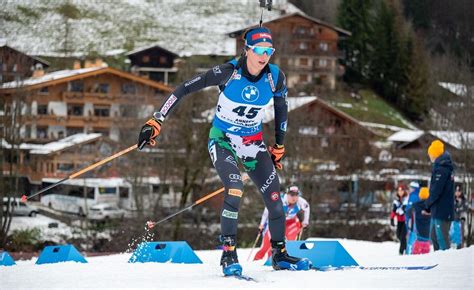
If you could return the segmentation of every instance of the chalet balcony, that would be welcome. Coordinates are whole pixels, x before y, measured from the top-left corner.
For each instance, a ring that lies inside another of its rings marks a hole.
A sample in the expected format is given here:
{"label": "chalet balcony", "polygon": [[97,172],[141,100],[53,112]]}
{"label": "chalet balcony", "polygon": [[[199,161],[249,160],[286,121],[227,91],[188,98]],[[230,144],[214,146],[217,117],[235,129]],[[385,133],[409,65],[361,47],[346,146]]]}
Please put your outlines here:
{"label": "chalet balcony", "polygon": [[71,115],[67,116],[45,115],[35,115],[27,118],[27,123],[34,123],[38,126],[54,126],[56,125],[70,127],[83,127],[86,125],[91,125],[95,127],[105,127],[109,128],[113,123],[115,118],[110,116],[77,116]]}
{"label": "chalet balcony", "polygon": [[62,92],[62,100],[70,102],[73,101],[75,102],[84,100],[85,95],[84,92],[77,92],[66,91]]}
{"label": "chalet balcony", "polygon": [[70,103],[87,103],[85,102],[100,104],[111,104],[121,99],[114,95],[105,93],[83,92],[76,92],[66,91],[61,93],[62,101]]}
{"label": "chalet balcony", "polygon": [[329,66],[323,67],[316,66],[313,68],[313,72],[322,73],[336,73],[336,68],[334,67]]}

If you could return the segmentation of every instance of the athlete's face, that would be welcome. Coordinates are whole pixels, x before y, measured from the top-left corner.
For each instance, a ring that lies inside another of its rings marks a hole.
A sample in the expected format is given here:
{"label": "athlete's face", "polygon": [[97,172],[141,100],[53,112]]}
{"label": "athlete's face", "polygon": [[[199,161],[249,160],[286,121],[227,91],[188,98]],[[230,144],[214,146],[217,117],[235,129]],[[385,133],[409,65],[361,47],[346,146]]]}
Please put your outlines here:
{"label": "athlete's face", "polygon": [[291,193],[287,194],[287,200],[290,205],[292,205],[296,203],[297,203],[299,195],[298,194],[294,194]]}
{"label": "athlete's face", "polygon": [[[271,57],[266,53],[264,53],[260,55],[256,53],[251,49],[247,49],[247,66],[249,70],[249,72],[253,75],[258,75],[268,63]],[[260,42],[254,45],[255,46],[268,47],[272,47],[272,44],[268,42]]]}

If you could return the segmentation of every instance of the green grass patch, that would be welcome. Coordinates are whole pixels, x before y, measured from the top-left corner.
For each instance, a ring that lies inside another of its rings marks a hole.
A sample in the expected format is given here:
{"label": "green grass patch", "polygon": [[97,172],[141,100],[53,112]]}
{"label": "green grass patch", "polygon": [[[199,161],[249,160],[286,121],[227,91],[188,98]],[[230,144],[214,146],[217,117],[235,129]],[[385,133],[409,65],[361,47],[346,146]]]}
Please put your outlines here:
{"label": "green grass patch", "polygon": [[372,91],[368,90],[361,90],[357,93],[361,98],[356,98],[350,97],[346,91],[343,96],[337,95],[333,98],[331,98],[330,103],[339,109],[360,121],[367,122],[377,123],[405,128],[409,128],[406,124],[407,120],[394,108]]}

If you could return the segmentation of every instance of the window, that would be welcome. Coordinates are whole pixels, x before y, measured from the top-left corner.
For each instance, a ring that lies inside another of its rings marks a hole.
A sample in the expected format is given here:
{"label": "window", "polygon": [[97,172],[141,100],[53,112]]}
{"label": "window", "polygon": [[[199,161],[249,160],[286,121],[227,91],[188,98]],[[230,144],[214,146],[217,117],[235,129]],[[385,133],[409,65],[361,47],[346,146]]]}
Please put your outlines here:
{"label": "window", "polygon": [[80,104],[67,104],[67,112],[68,116],[83,116],[84,108],[84,106]]}
{"label": "window", "polygon": [[299,61],[300,65],[305,66],[309,65],[308,64],[308,59],[306,58],[300,58]]}
{"label": "window", "polygon": [[131,83],[123,83],[121,89],[123,94],[136,94],[136,88],[135,84]]}
{"label": "window", "polygon": [[110,115],[110,107],[108,106],[94,106],[94,114],[95,116],[104,117],[109,117]]}
{"label": "window", "polygon": [[74,169],[74,165],[71,163],[58,163],[57,166],[57,170],[62,172],[66,172],[71,171]]}
{"label": "window", "polygon": [[47,115],[48,113],[48,105],[46,104],[38,104],[37,110],[37,114],[40,115]]}
{"label": "window", "polygon": [[319,45],[320,50],[323,51],[327,51],[328,49],[328,44],[324,42],[321,42]]}
{"label": "window", "polygon": [[304,42],[301,42],[299,46],[300,50],[307,50],[308,48],[308,44]]}
{"label": "window", "polygon": [[144,63],[148,63],[150,61],[150,57],[148,55],[144,55],[142,58],[142,60]]}
{"label": "window", "polygon": [[120,198],[129,198],[129,188],[125,187],[119,187],[119,194]]}
{"label": "window", "polygon": [[42,127],[38,126],[37,129],[37,138],[40,139],[47,139],[48,137],[48,128],[46,127]]}
{"label": "window", "polygon": [[308,75],[306,74],[300,74],[299,77],[299,81],[302,82],[308,82]]}
{"label": "window", "polygon": [[319,62],[319,66],[322,67],[326,67],[327,65],[327,60],[325,59],[320,59]]}
{"label": "window", "polygon": [[67,136],[75,135],[76,134],[83,133],[84,131],[85,130],[81,127],[68,127],[66,128],[67,134]]}
{"label": "window", "polygon": [[39,93],[42,94],[48,94],[49,92],[49,87],[42,87],[41,89],[40,87]]}
{"label": "window", "polygon": [[307,34],[308,31],[306,27],[298,26],[297,28],[296,26],[295,33],[299,35],[303,35]]}
{"label": "window", "polygon": [[109,134],[109,129],[105,128],[93,128],[93,133],[99,133],[105,136],[108,136]]}
{"label": "window", "polygon": [[77,80],[79,81],[75,81],[69,82],[68,86],[68,90],[71,92],[83,92],[84,88],[84,84],[82,80]]}
{"label": "window", "polygon": [[101,187],[97,188],[99,189],[99,194],[116,194],[116,188],[114,187]]}
{"label": "window", "polygon": [[99,83],[101,84],[96,84],[95,87],[94,92],[97,93],[108,93],[109,91],[109,84],[105,83]]}
{"label": "window", "polygon": [[167,58],[164,56],[160,56],[159,59],[159,63],[162,64],[166,64],[167,62]]}

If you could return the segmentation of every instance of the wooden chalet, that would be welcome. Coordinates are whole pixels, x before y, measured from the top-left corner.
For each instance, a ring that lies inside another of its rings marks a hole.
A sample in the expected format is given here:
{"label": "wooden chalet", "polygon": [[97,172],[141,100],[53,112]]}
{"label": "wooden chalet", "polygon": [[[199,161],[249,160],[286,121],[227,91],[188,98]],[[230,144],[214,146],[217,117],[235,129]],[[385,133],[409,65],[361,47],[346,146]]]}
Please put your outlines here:
{"label": "wooden chalet", "polygon": [[[337,145],[340,149],[344,148],[351,149],[361,146],[367,145],[369,141],[378,139],[381,137],[370,129],[364,126],[357,120],[321,99],[314,96],[296,97],[288,98],[289,113],[288,114],[288,132],[287,143],[298,143],[297,139],[304,140],[322,152],[327,152],[333,150]],[[273,107],[266,110],[267,115],[264,122],[268,127],[273,127]],[[370,147],[365,152],[370,153]]]}
{"label": "wooden chalet", "polygon": [[174,64],[178,55],[155,44],[147,47],[141,48],[131,51],[126,54],[130,60],[132,72],[136,72],[140,76],[159,82],[166,84],[168,84],[170,75],[176,73],[177,69]]}
{"label": "wooden chalet", "polygon": [[[338,60],[342,55],[338,49],[338,43],[340,39],[351,35],[350,32],[315,18],[310,17],[302,13],[296,12],[296,13],[284,15],[276,19],[263,23],[263,25],[271,30],[273,35],[273,44],[276,50],[273,62],[279,65],[285,72],[287,79],[287,84],[289,88],[299,85],[314,84],[328,88],[333,89],[335,88],[337,76],[343,75],[343,68],[339,65]],[[242,51],[245,42],[241,39],[244,32],[251,27],[247,27],[242,29],[229,33],[229,37],[238,38],[236,44],[237,52]]]}
{"label": "wooden chalet", "polygon": [[17,82],[11,82],[0,85],[0,98],[7,103],[20,98],[25,103],[24,116],[22,123],[22,137],[24,141],[31,142],[45,143],[79,133],[100,133],[114,140],[119,140],[122,133],[128,129],[137,129],[145,118],[149,117],[155,107],[162,103],[165,97],[172,89],[166,85],[122,71],[109,67],[88,65],[90,67],[59,71]]}
{"label": "wooden chalet", "polygon": [[3,43],[4,44],[0,44],[0,83],[10,82],[12,81],[19,80],[30,77],[37,71],[41,71],[49,67],[49,63],[39,58],[28,55]]}

